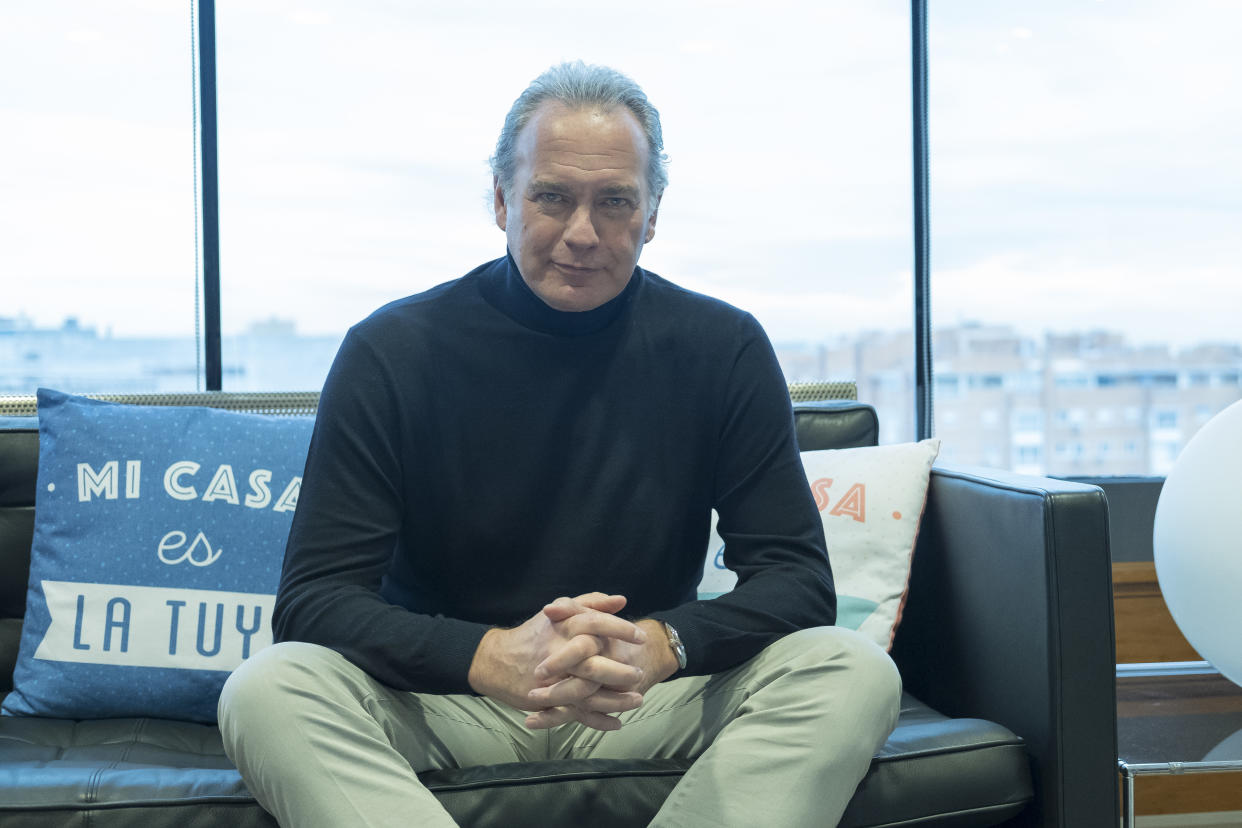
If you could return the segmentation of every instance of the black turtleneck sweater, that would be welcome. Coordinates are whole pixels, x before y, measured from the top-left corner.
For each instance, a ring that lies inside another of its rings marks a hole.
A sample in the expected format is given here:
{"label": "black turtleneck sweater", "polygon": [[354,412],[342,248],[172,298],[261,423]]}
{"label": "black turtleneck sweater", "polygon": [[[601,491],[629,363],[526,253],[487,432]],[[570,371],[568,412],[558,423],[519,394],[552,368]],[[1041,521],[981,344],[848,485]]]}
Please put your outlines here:
{"label": "black turtleneck sweater", "polygon": [[[466,673],[487,627],[517,625],[554,598],[597,590],[627,596],[626,617],[666,619],[684,639],[689,663],[679,675],[710,674],[742,662],[785,633],[835,620],[835,597],[821,525],[798,455],[787,388],[767,338],[752,316],[637,268],[623,293],[594,311],[556,312],[529,290],[510,257],[483,265],[460,279],[385,306],[348,332],[325,384],[286,555],[273,623],[276,640],[303,640],[334,648],[390,687],[425,692],[470,692]],[[711,601],[696,601],[713,507],[718,511],[726,563],[740,578],[734,591]]]}

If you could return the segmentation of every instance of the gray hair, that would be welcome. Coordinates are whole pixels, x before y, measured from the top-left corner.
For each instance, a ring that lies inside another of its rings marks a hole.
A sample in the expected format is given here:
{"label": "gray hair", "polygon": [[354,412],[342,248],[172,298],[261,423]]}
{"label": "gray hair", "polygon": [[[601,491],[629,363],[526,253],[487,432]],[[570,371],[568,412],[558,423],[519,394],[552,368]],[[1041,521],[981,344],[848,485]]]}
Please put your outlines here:
{"label": "gray hair", "polygon": [[667,184],[667,156],[663,151],[662,129],[658,112],[638,85],[624,74],[608,67],[585,64],[580,60],[551,67],[536,78],[515,101],[505,119],[495,151],[490,161],[493,174],[501,185],[507,200],[510,196],[516,165],[515,153],[518,137],[541,104],[550,99],[574,108],[597,106],[608,109],[624,105],[635,115],[647,139],[649,153],[647,175],[649,194],[649,209],[653,209]]}

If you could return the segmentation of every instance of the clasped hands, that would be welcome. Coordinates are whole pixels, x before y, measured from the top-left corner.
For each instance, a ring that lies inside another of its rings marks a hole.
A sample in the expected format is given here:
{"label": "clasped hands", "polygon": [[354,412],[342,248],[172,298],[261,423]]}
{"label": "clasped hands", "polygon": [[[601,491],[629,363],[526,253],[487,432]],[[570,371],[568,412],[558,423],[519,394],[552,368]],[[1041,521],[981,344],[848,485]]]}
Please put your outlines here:
{"label": "clasped hands", "polygon": [[558,598],[522,624],[514,628],[489,630],[480,642],[469,671],[469,683],[476,692],[529,713],[524,723],[531,729],[549,728],[574,720],[598,730],[611,731],[622,727],[615,714],[639,708],[645,691],[677,670],[677,663],[660,622],[650,619],[632,623],[616,615],[626,604],[624,596],[597,593]]}

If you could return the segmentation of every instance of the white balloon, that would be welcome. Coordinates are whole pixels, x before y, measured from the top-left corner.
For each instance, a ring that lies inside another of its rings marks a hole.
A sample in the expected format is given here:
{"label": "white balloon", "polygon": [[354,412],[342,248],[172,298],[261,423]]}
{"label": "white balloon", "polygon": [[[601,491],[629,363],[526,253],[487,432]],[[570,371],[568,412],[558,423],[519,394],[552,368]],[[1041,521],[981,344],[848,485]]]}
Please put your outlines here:
{"label": "white balloon", "polygon": [[1179,456],[1162,489],[1156,511],[1153,538],[1154,555],[1158,582],[1173,618],[1190,644],[1225,677],[1242,686],[1242,400],[1216,415],[1195,434]]}
{"label": "white balloon", "polygon": [[1226,761],[1235,761],[1242,757],[1242,728],[1224,739],[1213,748],[1201,760],[1207,762]]}

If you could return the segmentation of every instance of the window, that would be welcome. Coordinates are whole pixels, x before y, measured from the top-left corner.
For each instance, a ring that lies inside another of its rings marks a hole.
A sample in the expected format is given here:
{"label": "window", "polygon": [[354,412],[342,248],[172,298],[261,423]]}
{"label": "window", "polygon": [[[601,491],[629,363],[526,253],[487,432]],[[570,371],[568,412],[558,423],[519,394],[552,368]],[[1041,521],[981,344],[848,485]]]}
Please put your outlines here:
{"label": "window", "polygon": [[1067,428],[1081,425],[1086,420],[1086,411],[1081,408],[1066,409],[1062,408],[1055,411],[1055,422],[1058,427]]}
{"label": "window", "polygon": [[958,376],[951,374],[937,374],[934,378],[937,396],[953,396],[958,394],[960,385]]}
{"label": "window", "polygon": [[[537,34],[525,9],[472,0],[434,7],[333,0],[314,6],[278,0],[217,9],[225,388],[317,388],[345,328],[385,302],[451,278],[502,250],[490,216],[487,160],[503,112],[527,80],[555,61],[579,56],[620,67],[642,82],[664,115],[672,182],[644,266],[754,312],[772,337],[788,380],[856,378],[862,398],[884,411],[882,440],[905,440],[913,433],[909,136],[909,4],[777,1],[759,15],[744,5],[640,0],[627,19],[567,2],[544,4]],[[1073,427],[1072,439],[1128,447],[1111,453],[1112,472],[1157,473],[1155,410],[1176,409],[1180,441],[1242,394],[1242,346],[1234,318],[1242,300],[1241,188],[1242,103],[1229,84],[1242,73],[1242,56],[1232,42],[1242,10],[1225,0],[1123,4],[1055,0],[1039,4],[952,4],[930,10],[932,273],[937,391],[962,414],[939,419],[938,435],[951,442],[979,423],[970,411],[1040,409],[1040,425],[999,431],[1001,457],[1014,459],[1021,433]],[[189,22],[184,6],[66,3],[19,5],[0,30],[0,69],[9,80],[0,150],[23,161],[5,181],[0,272],[14,274],[0,318],[0,391],[183,389],[202,382],[196,345],[194,141]],[[959,460],[983,462],[983,443],[966,441]],[[1057,411],[1083,411],[1079,421],[1058,420]]]}
{"label": "window", "polygon": [[188,11],[183,4],[104,4],[68,0],[52,4],[24,3],[5,10],[0,33],[0,77],[5,79],[0,104],[0,157],[6,159],[0,197],[0,266],[4,287],[0,321],[0,393],[29,393],[41,384],[73,392],[195,389],[200,378],[195,340],[196,306],[193,96]]}
{"label": "window", "polygon": [[1033,409],[1028,408],[1019,410],[1015,413],[1014,420],[1014,426],[1015,432],[1033,432],[1038,433],[1042,432],[1043,424],[1043,411],[1038,409]]}
{"label": "window", "polygon": [[1176,440],[1159,440],[1154,443],[1152,462],[1156,474],[1167,475],[1171,471],[1183,445]]}
{"label": "window", "polygon": [[1042,463],[1042,448],[1034,445],[1018,446],[1013,465],[1017,469],[1039,468]]}
{"label": "window", "polygon": [[1159,410],[1155,412],[1153,426],[1158,429],[1177,429],[1179,420],[1178,411],[1174,410]]}
{"label": "window", "polygon": [[543,4],[536,18],[526,6],[476,2],[424,6],[339,0],[314,6],[279,1],[265,4],[227,4],[219,7],[221,219],[225,361],[242,369],[224,387],[270,387],[291,382],[281,361],[259,358],[254,325],[263,325],[272,348],[284,339],[300,385],[317,387],[344,329],[384,303],[453,278],[504,252],[504,238],[491,217],[489,158],[505,112],[527,82],[554,62],[578,57],[620,68],[640,83],[661,112],[671,173],[655,236],[640,264],[686,287],[721,298],[753,313],[766,328],[789,380],[858,379],[863,400],[901,412],[896,421],[881,420],[887,440],[912,436],[911,237],[909,9],[907,2],[777,2],[758,14],[751,7],[640,0],[619,17],[614,8],[567,2]]}
{"label": "window", "polygon": [[[1206,406],[1215,413],[1242,395],[1235,382],[1204,383],[1204,375],[1237,377],[1241,369],[1238,309],[1242,307],[1242,184],[1242,103],[1234,79],[1242,76],[1242,55],[1234,43],[1242,8],[1222,0],[1121,4],[1055,0],[1034,4],[936,4],[929,11],[932,293],[938,344],[953,337],[948,331],[1009,331],[1043,378],[1038,394],[1006,387],[1008,405],[1039,404],[1063,440],[1045,459],[1044,473],[1164,474],[1175,443],[1159,432],[1202,423],[1176,414]],[[997,404],[973,386],[956,399],[959,405],[993,406]],[[969,435],[938,420],[937,435],[970,446]],[[959,351],[935,351],[935,360],[951,359],[954,373],[967,371]],[[1009,450],[1006,455],[1024,464],[1031,456]]]}

